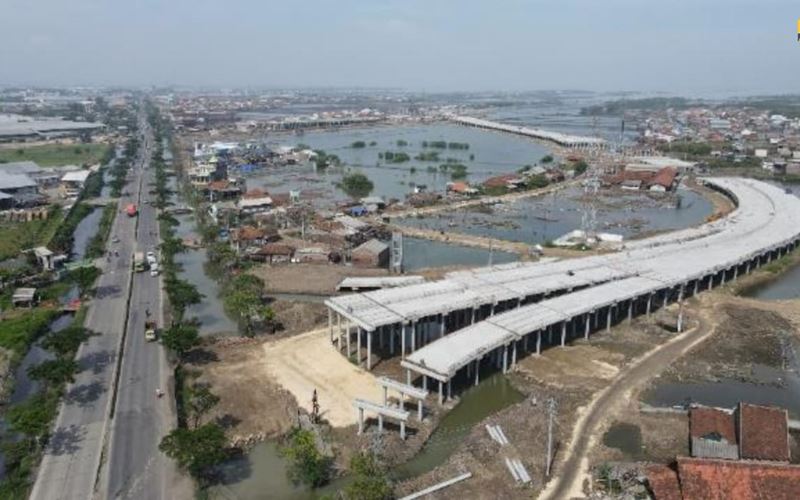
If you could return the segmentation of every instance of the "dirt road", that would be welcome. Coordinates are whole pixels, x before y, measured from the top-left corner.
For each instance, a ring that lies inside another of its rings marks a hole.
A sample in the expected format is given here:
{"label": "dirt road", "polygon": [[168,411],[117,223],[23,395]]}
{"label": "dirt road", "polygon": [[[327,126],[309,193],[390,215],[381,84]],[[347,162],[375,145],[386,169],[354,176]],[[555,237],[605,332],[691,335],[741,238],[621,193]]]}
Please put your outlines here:
{"label": "dirt road", "polygon": [[327,329],[321,329],[263,345],[264,354],[263,362],[269,378],[279,384],[296,398],[299,406],[311,412],[311,399],[313,391],[317,390],[323,418],[335,427],[344,427],[357,423],[355,410],[352,405],[354,398],[360,398],[377,402],[382,401],[382,391],[373,375],[351,363],[330,344]]}
{"label": "dirt road", "polygon": [[632,393],[670,365],[674,361],[707,338],[715,331],[717,324],[712,320],[713,312],[705,305],[697,309],[706,311],[699,316],[699,325],[675,337],[637,360],[608,387],[596,395],[585,409],[575,425],[569,445],[565,451],[564,459],[557,465],[558,476],[550,482],[539,497],[543,500],[559,500],[569,498],[583,497],[583,483],[588,477],[588,455],[596,440],[599,429],[616,406],[625,402]]}

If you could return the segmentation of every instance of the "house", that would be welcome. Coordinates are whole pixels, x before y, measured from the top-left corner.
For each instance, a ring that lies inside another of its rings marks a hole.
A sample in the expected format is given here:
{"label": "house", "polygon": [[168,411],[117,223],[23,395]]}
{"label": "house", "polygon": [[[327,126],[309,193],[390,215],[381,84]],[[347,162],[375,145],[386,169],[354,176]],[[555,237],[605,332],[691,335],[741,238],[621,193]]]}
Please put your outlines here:
{"label": "house", "polygon": [[245,249],[253,247],[260,247],[270,242],[276,241],[280,238],[276,231],[268,230],[264,228],[259,228],[251,226],[245,226],[230,230],[230,242],[232,247],[238,252],[244,251]]}
{"label": "house", "polygon": [[672,191],[675,185],[678,173],[676,168],[671,167],[665,167],[657,172],[655,176],[648,182],[648,189],[651,191],[657,191],[661,192]]}
{"label": "house", "polygon": [[446,189],[448,193],[453,193],[463,195],[471,195],[478,194],[478,189],[471,187],[468,183],[460,181],[452,182],[446,184]]}
{"label": "house", "polygon": [[505,174],[488,178],[483,183],[484,187],[492,189],[502,188],[509,189],[515,189],[524,184],[524,180],[517,174]]}
{"label": "house", "polygon": [[791,459],[788,440],[788,412],[782,408],[762,406],[744,403],[740,403],[736,411],[739,442],[739,451],[742,459],[779,461],[787,462]]}
{"label": "house", "polygon": [[351,261],[354,266],[363,267],[387,267],[389,260],[389,245],[376,239],[371,239],[352,250],[351,255]]}
{"label": "house", "polygon": [[293,261],[299,263],[328,263],[331,255],[329,251],[321,247],[305,247],[296,249],[294,253]]}
{"label": "house", "polygon": [[37,290],[36,288],[17,288],[14,292],[12,296],[12,303],[14,307],[33,307],[35,303]]}
{"label": "house", "polygon": [[250,256],[251,259],[269,263],[270,264],[290,262],[294,255],[295,249],[289,245],[278,243],[268,243],[255,251]]}
{"label": "house", "polygon": [[241,188],[234,183],[228,180],[218,180],[216,181],[212,181],[208,183],[206,188],[212,201],[217,200],[234,198],[241,194]]}
{"label": "house", "polygon": [[66,173],[61,177],[60,184],[60,191],[62,196],[68,198],[73,198],[79,196],[83,189],[88,178],[91,173],[89,170],[80,170],[76,171],[71,171]]}
{"label": "house", "polygon": [[640,190],[643,184],[641,180],[635,179],[627,179],[622,181],[620,185],[622,189],[627,190]]}
{"label": "house", "polygon": [[35,247],[33,251],[36,258],[39,263],[44,271],[54,270],[55,266],[55,254],[50,250],[47,247],[41,246],[39,247]]}
{"label": "house", "polygon": [[12,198],[14,207],[25,206],[29,206],[32,204],[38,204],[40,200],[38,193],[38,186],[36,182],[28,176],[23,174],[7,174],[0,168],[0,192]]}
{"label": "house", "polygon": [[692,457],[705,458],[718,458],[735,460],[739,458],[739,454],[737,434],[732,413],[722,409],[701,407],[691,409],[689,414],[690,432],[690,451]]}
{"label": "house", "polygon": [[209,182],[211,182],[216,172],[216,165],[209,163],[201,163],[189,169],[187,175],[191,184],[197,188],[203,188],[207,186]]}
{"label": "house", "polygon": [[348,214],[355,217],[359,217],[367,215],[369,213],[369,209],[363,205],[355,205],[357,206],[350,207],[347,211]]}
{"label": "house", "polygon": [[237,202],[237,206],[240,211],[245,214],[255,214],[269,211],[273,206],[273,201],[271,197],[267,196],[263,196],[259,197],[244,197]]}
{"label": "house", "polygon": [[385,200],[381,197],[377,196],[371,196],[360,199],[360,203],[363,205],[368,207],[372,205],[373,206],[380,210],[385,208],[386,204]]}

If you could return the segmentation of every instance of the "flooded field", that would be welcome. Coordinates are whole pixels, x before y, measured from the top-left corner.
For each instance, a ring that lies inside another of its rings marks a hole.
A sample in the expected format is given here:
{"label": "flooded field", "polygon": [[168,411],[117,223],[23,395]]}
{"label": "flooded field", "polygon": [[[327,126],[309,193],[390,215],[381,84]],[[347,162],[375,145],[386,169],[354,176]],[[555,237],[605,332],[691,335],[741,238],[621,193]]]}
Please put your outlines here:
{"label": "flooded field", "polygon": [[[452,181],[451,173],[440,171],[440,166],[448,161],[462,164],[467,167],[466,180],[475,183],[495,175],[512,172],[527,164],[533,164],[550,152],[546,147],[524,138],[442,123],[426,125],[388,126],[331,131],[308,132],[300,136],[281,134],[265,137],[267,145],[274,147],[303,144],[338,156],[345,164],[340,168],[331,168],[317,173],[313,165],[296,165],[257,171],[247,177],[247,188],[259,187],[268,191],[281,192],[297,189],[312,194],[316,203],[344,200],[348,197],[335,186],[347,172],[363,172],[375,185],[372,195],[401,199],[417,185],[426,185],[429,191],[444,192],[446,184]],[[433,141],[455,142],[468,144],[468,149],[442,149],[422,146]],[[384,152],[405,153],[410,157],[409,161],[394,164],[378,156]],[[438,159],[427,161],[415,159],[422,153],[438,153]],[[361,141],[365,145],[356,149],[353,144]]]}
{"label": "flooded field", "polygon": [[679,229],[703,223],[713,211],[712,203],[689,189],[681,189],[674,195],[651,196],[641,193],[631,193],[623,191],[602,191],[592,200],[586,200],[580,187],[572,187],[546,196],[520,199],[510,203],[472,209],[438,213],[427,217],[403,219],[400,223],[415,227],[440,231],[454,231],[481,236],[528,243],[542,243],[553,240],[575,229],[580,229],[585,212],[591,212],[591,205],[596,211],[596,231],[620,234],[627,239],[641,237],[653,232]]}
{"label": "flooded field", "polygon": [[490,264],[498,264],[512,262],[518,260],[518,256],[512,253],[499,251],[490,252],[484,249],[444,243],[417,238],[404,237],[403,241],[404,245],[404,271],[413,272],[421,269],[446,266],[485,266]]}

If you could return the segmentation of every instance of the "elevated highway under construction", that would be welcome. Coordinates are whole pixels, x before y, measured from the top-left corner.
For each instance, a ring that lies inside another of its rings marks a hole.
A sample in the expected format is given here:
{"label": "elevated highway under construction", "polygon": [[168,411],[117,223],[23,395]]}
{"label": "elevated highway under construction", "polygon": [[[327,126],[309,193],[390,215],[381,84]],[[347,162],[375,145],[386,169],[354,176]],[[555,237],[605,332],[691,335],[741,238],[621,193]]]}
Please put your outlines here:
{"label": "elevated highway under construction", "polygon": [[[515,263],[450,273],[442,280],[375,291],[328,298],[330,343],[361,364],[366,349],[365,367],[370,370],[374,359],[400,355],[410,384],[412,373],[422,377],[423,388],[429,380],[438,382],[439,400],[451,394],[451,380],[459,374],[477,379],[481,366],[491,365],[503,370],[514,364],[520,355],[540,352],[543,346],[563,345],[573,338],[584,337],[636,315],[641,315],[728,282],[795,249],[800,241],[800,199],[773,185],[751,179],[735,178],[706,178],[704,184],[729,196],[737,206],[728,216],[703,225],[626,243],[620,252],[566,260],[546,259],[531,263]],[[681,329],[682,315],[679,311],[677,328]]]}

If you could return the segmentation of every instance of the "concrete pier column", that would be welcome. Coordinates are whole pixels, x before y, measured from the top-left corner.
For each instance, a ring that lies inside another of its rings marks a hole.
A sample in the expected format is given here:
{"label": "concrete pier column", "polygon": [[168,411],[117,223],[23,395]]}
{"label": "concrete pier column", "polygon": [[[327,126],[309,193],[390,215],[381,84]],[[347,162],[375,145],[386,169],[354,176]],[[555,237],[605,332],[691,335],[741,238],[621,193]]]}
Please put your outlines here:
{"label": "concrete pier column", "polygon": [[366,364],[367,370],[371,370],[371,357],[372,337],[372,333],[371,331],[367,331],[367,357]]}
{"label": "concrete pier column", "polygon": [[555,325],[552,325],[548,326],[548,344],[551,345],[552,345],[553,341],[553,326]]}
{"label": "concrete pier column", "polygon": [[328,309],[328,324],[330,340],[331,344],[335,343],[334,342],[334,338],[333,319],[333,313],[331,309]]}
{"label": "concrete pier column", "polygon": [[411,324],[411,353],[415,352],[416,348],[417,325],[417,324],[418,323],[414,320]]}
{"label": "concrete pier column", "polygon": [[452,393],[451,388],[452,390],[452,383],[451,385],[452,380],[450,379],[448,379],[447,384],[447,399],[450,400],[452,399]]}
{"label": "concrete pier column", "polygon": [[503,373],[507,373],[508,346],[509,345],[505,345],[503,346],[502,355],[502,369]]}
{"label": "concrete pier column", "polygon": [[541,353],[542,329],[537,332],[536,352],[537,355],[540,355]]}
{"label": "concrete pier column", "polygon": [[361,355],[362,341],[362,336],[363,332],[361,328],[357,326],[356,333],[357,344],[356,357],[356,362],[357,366],[361,366],[362,354]]}
{"label": "concrete pier column", "polygon": [[475,379],[474,384],[477,386],[479,383],[479,373],[480,363],[480,359],[476,359],[475,362]]}
{"label": "concrete pier column", "polygon": [[713,285],[713,274],[709,274],[708,277],[708,282],[707,291],[710,291]]}
{"label": "concrete pier column", "polygon": [[418,400],[417,403],[417,415],[418,421],[422,422],[423,418],[423,407],[422,400]]}
{"label": "concrete pier column", "polygon": [[748,260],[746,264],[746,269],[745,271],[748,275],[750,272],[750,270],[752,259],[748,259]]}
{"label": "concrete pier column", "polygon": [[586,313],[585,318],[584,334],[584,338],[588,340],[589,336],[590,328],[590,323],[591,311],[590,313]]}
{"label": "concrete pier column", "polygon": [[471,317],[470,324],[474,324],[476,320],[476,308],[473,307],[471,311]]}
{"label": "concrete pier column", "polygon": [[516,364],[517,356],[517,347],[518,341],[514,340],[513,343],[512,358],[511,365],[513,368]]}
{"label": "concrete pier column", "polygon": [[443,400],[444,396],[443,391],[443,384],[440,380],[438,383],[438,402],[441,407],[443,404]]}
{"label": "concrete pier column", "polygon": [[523,352],[528,352],[528,345],[530,334],[524,336],[523,345]]}
{"label": "concrete pier column", "polygon": [[681,285],[678,299],[679,305],[679,310],[677,322],[677,330],[679,333],[682,332],[683,312],[683,305],[684,285]]}
{"label": "concrete pier column", "polygon": [[648,296],[646,306],[646,314],[649,318],[651,311],[651,305],[653,294],[652,292],[648,294]]}
{"label": "concrete pier column", "polygon": [[347,358],[350,359],[351,357],[351,325],[349,321],[348,321],[346,329],[347,333],[346,334],[346,338]]}
{"label": "concrete pier column", "polygon": [[439,334],[440,332],[439,338],[443,338],[445,334],[446,328],[445,324],[446,326],[445,316],[443,313],[441,316],[440,330]]}
{"label": "concrete pier column", "polygon": [[363,425],[364,413],[363,408],[358,408],[358,435],[361,435],[363,432]]}
{"label": "concrete pier column", "polygon": [[401,358],[404,359],[406,355],[406,341],[407,331],[408,329],[406,324],[401,324],[401,329],[400,327],[401,333]]}
{"label": "concrete pier column", "polygon": [[427,378],[429,378],[425,375],[423,375],[422,378],[422,386],[423,390],[427,390]]}
{"label": "concrete pier column", "polygon": [[400,435],[402,440],[405,440],[406,436],[405,427],[405,423],[404,421],[400,421]]}
{"label": "concrete pier column", "polygon": [[734,266],[733,271],[733,278],[731,279],[736,280],[738,277],[738,270],[739,266],[738,264]]}
{"label": "concrete pier column", "polygon": [[395,336],[396,334],[394,325],[392,325],[389,330],[390,331],[389,340],[390,351],[390,355],[393,356],[395,355]]}
{"label": "concrete pier column", "polygon": [[611,324],[611,320],[612,310],[613,306],[609,306],[608,309],[607,313],[606,330],[610,332]]}
{"label": "concrete pier column", "polygon": [[694,281],[693,296],[696,296],[698,293],[699,278]]}
{"label": "concrete pier column", "polygon": [[383,388],[383,406],[387,406],[388,402],[388,389],[385,385]]}
{"label": "concrete pier column", "polygon": [[726,281],[726,279],[727,269],[723,269],[721,272],[721,285],[724,285]]}
{"label": "concrete pier column", "polygon": [[632,323],[633,309],[635,299],[632,298],[629,302],[628,313],[628,318],[627,316],[628,323]]}
{"label": "concrete pier column", "polygon": [[411,373],[410,369],[407,369],[406,372],[406,383],[407,385],[411,385]]}
{"label": "concrete pier column", "polygon": [[665,307],[668,305],[668,301],[671,290],[670,288],[664,290],[664,295],[663,306],[661,307]]}
{"label": "concrete pier column", "polygon": [[337,322],[338,344],[338,349],[340,353],[342,349],[342,332],[341,317],[342,316],[337,313]]}
{"label": "concrete pier column", "polygon": [[567,321],[562,322],[561,341],[561,346],[563,347],[565,346],[566,336]]}
{"label": "concrete pier column", "polygon": [[378,414],[378,432],[380,435],[383,431],[383,416],[380,414]]}

